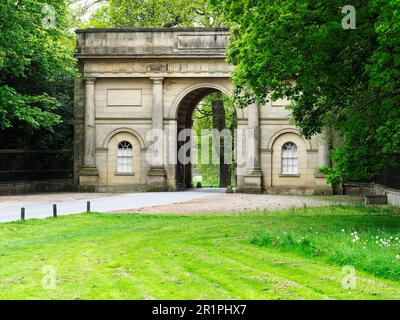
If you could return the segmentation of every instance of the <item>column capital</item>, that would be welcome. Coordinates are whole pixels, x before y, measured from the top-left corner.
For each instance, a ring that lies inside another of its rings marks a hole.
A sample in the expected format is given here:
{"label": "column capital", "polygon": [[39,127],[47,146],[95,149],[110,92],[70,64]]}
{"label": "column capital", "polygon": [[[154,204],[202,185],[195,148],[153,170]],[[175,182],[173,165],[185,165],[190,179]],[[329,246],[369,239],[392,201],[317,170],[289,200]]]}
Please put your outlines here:
{"label": "column capital", "polygon": [[164,80],[164,77],[150,77],[150,80],[152,80],[154,84],[162,84]]}
{"label": "column capital", "polygon": [[96,78],[92,77],[86,77],[82,79],[85,81],[85,84],[94,84],[96,80]]}

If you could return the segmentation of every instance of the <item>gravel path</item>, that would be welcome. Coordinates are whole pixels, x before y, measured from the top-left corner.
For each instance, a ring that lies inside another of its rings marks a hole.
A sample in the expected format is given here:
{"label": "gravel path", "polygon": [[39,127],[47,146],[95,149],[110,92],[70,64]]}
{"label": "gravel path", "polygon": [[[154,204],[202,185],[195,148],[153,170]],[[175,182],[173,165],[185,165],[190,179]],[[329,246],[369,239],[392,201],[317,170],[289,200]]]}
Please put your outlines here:
{"label": "gravel path", "polygon": [[178,214],[217,213],[233,213],[260,210],[279,210],[294,207],[304,207],[332,205],[333,201],[325,201],[309,197],[295,196],[271,195],[231,194],[225,194],[223,189],[204,189],[181,192],[142,193],[120,194],[90,193],[65,193],[7,196],[0,196],[0,222],[19,220],[21,207],[25,207],[26,219],[37,218],[44,218],[52,216],[52,205],[57,203],[58,215],[65,215],[86,212],[86,201],[91,200],[91,211],[107,213],[117,213]]}
{"label": "gravel path", "polygon": [[277,210],[286,209],[294,207],[306,207],[325,206],[332,205],[334,202],[320,200],[309,197],[294,196],[272,195],[233,194],[213,194],[212,196],[208,196],[184,202],[155,206],[146,207],[139,209],[124,211],[129,213],[170,214],[176,213],[177,214],[214,213],[234,213],[247,211],[264,210]]}

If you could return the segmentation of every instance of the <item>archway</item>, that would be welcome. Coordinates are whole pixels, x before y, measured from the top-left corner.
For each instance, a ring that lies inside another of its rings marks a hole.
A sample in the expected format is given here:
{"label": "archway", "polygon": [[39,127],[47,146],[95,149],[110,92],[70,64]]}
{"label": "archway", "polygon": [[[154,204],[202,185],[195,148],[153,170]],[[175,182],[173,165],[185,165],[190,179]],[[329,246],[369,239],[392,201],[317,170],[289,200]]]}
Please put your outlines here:
{"label": "archway", "polygon": [[[223,91],[215,87],[210,87],[206,86],[193,89],[185,94],[180,101],[177,110],[177,135],[178,139],[177,144],[178,160],[176,168],[176,184],[177,190],[183,190],[194,186],[194,172],[196,169],[198,177],[206,177],[205,172],[206,168],[212,169],[218,177],[218,184],[206,180],[206,186],[217,187],[225,187],[232,185],[232,181],[231,177],[236,175],[233,172],[234,164],[225,159],[224,146],[225,142],[228,143],[233,153],[234,130],[237,125],[235,110],[234,115],[235,120],[230,122],[228,128],[226,125],[226,119],[227,115],[226,108],[229,98]],[[193,161],[192,149],[185,151],[190,161],[183,164],[179,156],[179,150],[188,144],[189,140],[196,138],[191,134],[189,137],[186,132],[182,135],[179,134],[186,129],[196,129],[192,133],[197,136],[198,155],[196,152],[197,161]],[[213,158],[207,156],[209,163],[203,163],[199,162],[203,157],[199,154],[210,150],[212,154],[214,151],[216,138],[220,147],[217,147],[217,158],[218,164],[212,163]],[[228,136],[228,138],[223,135],[205,137],[207,142],[206,148],[200,144],[204,142],[201,132],[211,132],[215,129],[219,134],[223,129]],[[203,110],[202,116],[208,117],[208,121],[199,122],[198,114]],[[204,112],[207,102],[210,104],[206,115]],[[234,155],[230,152],[231,161]],[[211,141],[211,145],[209,146],[207,141]],[[232,180],[236,182],[236,177]]]}

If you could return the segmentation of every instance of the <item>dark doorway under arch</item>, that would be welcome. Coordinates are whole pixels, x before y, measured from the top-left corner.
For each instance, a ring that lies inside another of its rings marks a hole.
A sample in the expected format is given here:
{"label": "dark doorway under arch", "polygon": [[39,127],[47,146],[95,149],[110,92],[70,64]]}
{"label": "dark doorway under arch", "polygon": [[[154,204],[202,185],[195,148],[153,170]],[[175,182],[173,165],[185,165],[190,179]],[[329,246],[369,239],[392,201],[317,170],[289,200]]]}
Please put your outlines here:
{"label": "dark doorway under arch", "polygon": [[[194,90],[188,93],[180,102],[178,107],[177,118],[177,130],[178,138],[180,132],[185,129],[193,129],[193,115],[194,111],[199,104],[204,99],[208,96],[214,93],[219,93],[223,94],[223,92],[215,88],[207,87],[203,87]],[[178,162],[176,168],[176,184],[177,190],[182,190],[193,187],[193,164],[191,163],[184,164],[180,162],[178,156]],[[177,151],[188,141],[189,136],[186,141],[177,141]],[[186,155],[191,156],[190,153]]]}

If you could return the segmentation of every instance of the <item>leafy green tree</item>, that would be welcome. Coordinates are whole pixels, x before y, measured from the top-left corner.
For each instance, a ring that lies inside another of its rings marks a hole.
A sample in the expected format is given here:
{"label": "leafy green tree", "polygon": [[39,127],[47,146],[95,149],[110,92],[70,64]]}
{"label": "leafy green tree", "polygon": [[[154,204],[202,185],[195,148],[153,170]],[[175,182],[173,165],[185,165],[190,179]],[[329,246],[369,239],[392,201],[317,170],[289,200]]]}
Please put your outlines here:
{"label": "leafy green tree", "polygon": [[270,92],[273,100],[285,97],[293,101],[291,108],[294,119],[305,137],[309,138],[327,126],[333,127],[344,139],[344,143],[332,152],[334,167],[326,172],[342,179],[356,181],[372,179],[383,166],[394,164],[394,154],[400,151],[400,2],[396,0],[355,0],[351,3],[356,9],[356,29],[343,29],[342,20],[347,15],[341,11],[347,3],[341,0],[314,1],[310,0],[284,0],[264,1],[242,0],[210,0],[216,7],[223,8],[224,17],[232,24],[232,39],[228,52],[230,62],[236,65],[234,79],[238,102],[243,103],[251,100],[266,101]]}
{"label": "leafy green tree", "polygon": [[65,100],[72,101],[72,87],[63,83],[68,78],[69,84],[73,83],[74,65],[72,42],[67,33],[66,4],[65,0],[49,0],[45,1],[31,0],[3,0],[0,5],[0,124],[2,148],[14,144],[32,141],[32,136],[43,130],[51,132],[55,126],[60,124]]}
{"label": "leafy green tree", "polygon": [[77,28],[82,29],[90,27],[95,28],[109,28],[113,26],[110,20],[110,8],[108,0],[88,0],[84,1],[80,0],[68,0],[69,2],[68,14],[69,18],[69,26],[72,28]]}
{"label": "leafy green tree", "polygon": [[[86,2],[84,6],[77,0],[71,0],[73,23],[77,27],[83,28],[90,27],[105,28],[109,27],[132,28],[140,28],[151,27],[155,28],[166,27],[194,27],[198,26],[209,27],[218,27],[223,24],[218,10],[211,8],[207,0],[138,0],[134,1],[128,0],[94,0]],[[87,22],[83,21],[83,16],[87,15],[91,10],[92,12]]]}
{"label": "leafy green tree", "polygon": [[211,26],[216,27],[221,26],[222,22],[219,13],[219,9],[211,9],[207,0],[138,0],[134,1],[128,0],[109,0],[110,12],[110,19],[113,26],[118,27],[180,27]]}

